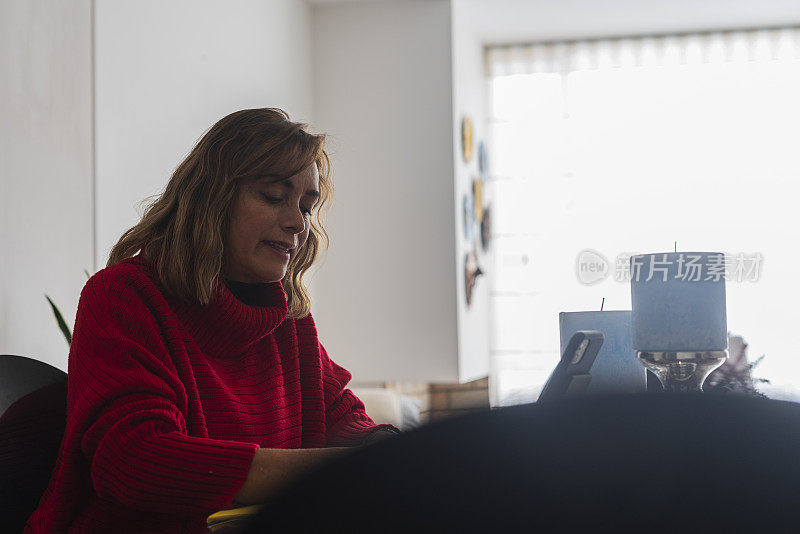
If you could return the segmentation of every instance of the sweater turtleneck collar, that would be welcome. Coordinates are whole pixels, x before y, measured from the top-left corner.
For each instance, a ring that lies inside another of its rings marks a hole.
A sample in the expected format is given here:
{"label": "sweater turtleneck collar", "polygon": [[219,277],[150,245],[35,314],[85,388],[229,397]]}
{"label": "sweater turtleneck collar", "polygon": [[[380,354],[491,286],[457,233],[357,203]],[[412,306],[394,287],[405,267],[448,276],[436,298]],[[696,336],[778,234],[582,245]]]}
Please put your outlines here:
{"label": "sweater turtleneck collar", "polygon": [[[217,284],[215,296],[209,304],[205,306],[195,303],[181,302],[164,292],[170,306],[193,339],[205,354],[217,358],[232,358],[242,355],[250,347],[274,331],[286,319],[288,308],[286,295],[281,282],[254,284],[245,284],[220,280]],[[150,278],[158,285],[151,266],[141,260],[136,263],[146,267]],[[239,300],[226,284],[231,284],[235,292],[241,295],[248,303]]]}
{"label": "sweater turtleneck collar", "polygon": [[231,293],[241,302],[247,305],[254,306],[261,306],[263,303],[263,293],[268,283],[250,283],[234,281],[223,277],[222,281]]}

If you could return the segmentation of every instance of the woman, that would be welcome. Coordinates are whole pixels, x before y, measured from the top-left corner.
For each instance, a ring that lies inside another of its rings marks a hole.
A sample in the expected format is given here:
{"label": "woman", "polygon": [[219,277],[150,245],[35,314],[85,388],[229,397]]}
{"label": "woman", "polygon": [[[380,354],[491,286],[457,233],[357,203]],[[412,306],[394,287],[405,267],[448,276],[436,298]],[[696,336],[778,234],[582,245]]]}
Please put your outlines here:
{"label": "woman", "polygon": [[27,527],[28,531],[204,532],[206,517],[217,510],[265,501],[275,490],[297,475],[356,446],[396,430],[388,425],[374,425],[363,405],[345,386],[351,374],[331,361],[318,339],[303,276],[317,257],[324,234],[319,213],[331,193],[328,158],[324,150],[324,136],[311,134],[278,109],[252,109],[232,113],[213,126],[175,171],[162,195],[152,203],[139,224],[128,230],[112,250],[107,267],[90,279],[80,297],[69,361],[68,422],[58,461],[48,488]]}

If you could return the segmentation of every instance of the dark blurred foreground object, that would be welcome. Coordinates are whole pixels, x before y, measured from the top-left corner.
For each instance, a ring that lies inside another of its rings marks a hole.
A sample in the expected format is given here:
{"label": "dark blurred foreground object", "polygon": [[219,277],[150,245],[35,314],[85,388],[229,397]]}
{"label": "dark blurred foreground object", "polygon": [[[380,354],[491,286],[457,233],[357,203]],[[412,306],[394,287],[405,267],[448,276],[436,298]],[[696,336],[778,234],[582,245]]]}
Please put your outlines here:
{"label": "dark blurred foreground object", "polygon": [[409,432],[360,451],[307,477],[268,504],[242,533],[279,532],[396,531],[415,532],[509,532],[514,530],[680,532],[743,530],[766,532],[771,530],[796,531],[800,526],[800,404],[749,397],[702,395],[639,395],[585,398],[544,405],[525,405],[466,416]]}
{"label": "dark blurred foreground object", "polygon": [[66,415],[67,374],[60,370],[43,362],[20,356],[0,355],[0,508],[5,511],[0,528],[1,532],[21,532],[28,517],[32,514],[49,482],[65,427]]}

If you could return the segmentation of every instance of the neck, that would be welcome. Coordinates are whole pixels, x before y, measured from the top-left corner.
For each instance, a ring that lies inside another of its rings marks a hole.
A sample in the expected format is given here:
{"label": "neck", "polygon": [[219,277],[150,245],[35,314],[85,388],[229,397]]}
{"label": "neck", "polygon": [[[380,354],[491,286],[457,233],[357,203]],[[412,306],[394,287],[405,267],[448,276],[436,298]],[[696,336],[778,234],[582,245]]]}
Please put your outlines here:
{"label": "neck", "polygon": [[260,306],[262,289],[267,283],[249,282],[244,282],[233,280],[223,278],[223,282],[233,295],[240,301],[245,304],[252,306]]}

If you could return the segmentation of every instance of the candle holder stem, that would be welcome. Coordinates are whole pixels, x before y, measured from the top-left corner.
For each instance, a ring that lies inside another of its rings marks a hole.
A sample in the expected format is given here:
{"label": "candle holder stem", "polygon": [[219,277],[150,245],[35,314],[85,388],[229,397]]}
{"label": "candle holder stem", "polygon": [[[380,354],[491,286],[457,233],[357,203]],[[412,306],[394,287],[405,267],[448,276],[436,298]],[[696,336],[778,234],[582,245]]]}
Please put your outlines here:
{"label": "candle holder stem", "polygon": [[728,356],[727,350],[720,351],[678,352],[657,352],[639,351],[637,355],[644,366],[658,377],[664,388],[664,392],[702,392],[702,385],[710,373],[724,363]]}

